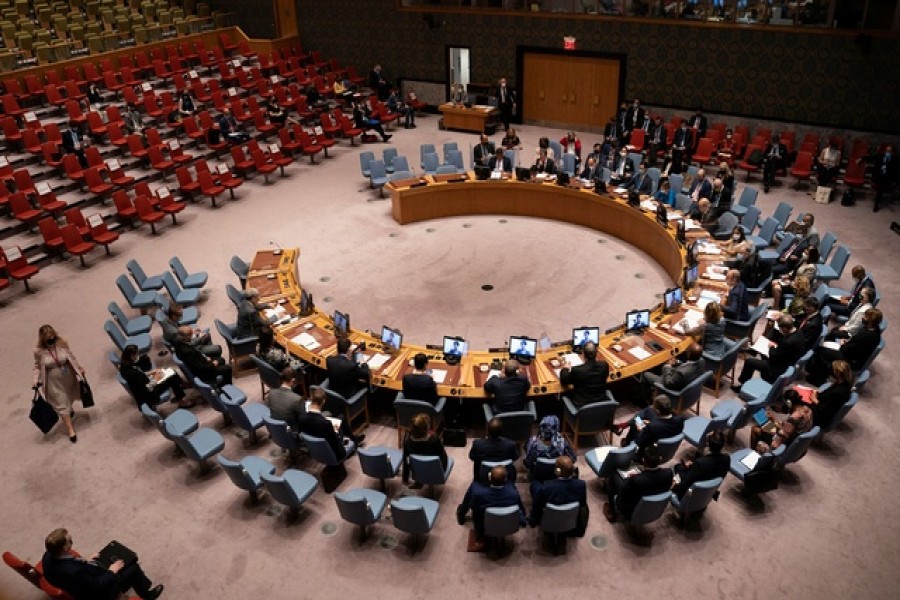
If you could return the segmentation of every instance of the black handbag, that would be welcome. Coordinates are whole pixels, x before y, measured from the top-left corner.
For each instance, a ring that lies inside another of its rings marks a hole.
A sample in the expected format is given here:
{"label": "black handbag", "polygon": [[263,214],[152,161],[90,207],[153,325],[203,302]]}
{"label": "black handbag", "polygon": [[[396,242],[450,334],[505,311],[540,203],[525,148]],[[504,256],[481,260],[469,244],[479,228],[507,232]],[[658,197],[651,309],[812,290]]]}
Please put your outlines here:
{"label": "black handbag", "polygon": [[36,388],[32,402],[32,406],[29,417],[34,424],[45,434],[49,432],[59,420],[59,416],[53,408],[43,397]]}
{"label": "black handbag", "polygon": [[86,379],[82,379],[79,381],[80,393],[80,397],[84,408],[89,408],[94,406],[94,401],[93,394],[91,388]]}

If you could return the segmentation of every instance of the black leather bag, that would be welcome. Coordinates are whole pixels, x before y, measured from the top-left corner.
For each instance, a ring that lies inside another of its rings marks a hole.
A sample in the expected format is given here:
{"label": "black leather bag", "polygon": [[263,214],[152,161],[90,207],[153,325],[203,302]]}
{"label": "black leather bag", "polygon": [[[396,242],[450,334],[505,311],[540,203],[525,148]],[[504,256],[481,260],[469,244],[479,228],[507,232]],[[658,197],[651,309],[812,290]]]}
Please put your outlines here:
{"label": "black leather bag", "polygon": [[86,379],[82,379],[79,381],[80,395],[81,400],[84,408],[89,408],[94,406],[94,400],[92,390]]}
{"label": "black leather bag", "polygon": [[29,415],[32,422],[45,434],[49,432],[59,420],[59,416],[53,408],[43,397],[36,388],[32,402],[32,407]]}

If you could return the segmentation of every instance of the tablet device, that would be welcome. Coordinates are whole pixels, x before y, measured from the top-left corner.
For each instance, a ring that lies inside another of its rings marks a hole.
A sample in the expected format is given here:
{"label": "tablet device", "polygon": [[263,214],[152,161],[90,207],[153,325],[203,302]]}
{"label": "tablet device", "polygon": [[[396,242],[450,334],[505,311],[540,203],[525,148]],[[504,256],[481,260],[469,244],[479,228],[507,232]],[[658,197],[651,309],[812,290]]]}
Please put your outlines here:
{"label": "tablet device", "polygon": [[532,338],[515,336],[509,337],[509,351],[510,355],[526,365],[531,359],[535,358],[537,349],[537,340]]}
{"label": "tablet device", "polygon": [[399,350],[402,344],[402,334],[397,330],[384,325],[382,328],[381,339],[382,344],[394,350]]}
{"label": "tablet device", "polygon": [[592,342],[595,344],[599,344],[599,327],[590,327],[584,326],[573,329],[572,343],[573,347],[580,348],[584,346],[587,342]]}
{"label": "tablet device", "polygon": [[630,311],[626,314],[625,325],[626,332],[634,332],[641,333],[650,323],[650,309],[642,309],[640,310],[634,310]]}
{"label": "tablet device", "polygon": [[333,316],[333,321],[336,334],[343,336],[349,335],[349,315],[345,313],[335,310]]}
{"label": "tablet device", "polygon": [[669,313],[676,312],[679,308],[683,300],[683,295],[681,287],[674,287],[664,291],[664,310]]}
{"label": "tablet device", "polygon": [[467,352],[467,343],[464,339],[456,337],[444,336],[443,339],[442,349],[445,356],[450,356],[463,357]]}

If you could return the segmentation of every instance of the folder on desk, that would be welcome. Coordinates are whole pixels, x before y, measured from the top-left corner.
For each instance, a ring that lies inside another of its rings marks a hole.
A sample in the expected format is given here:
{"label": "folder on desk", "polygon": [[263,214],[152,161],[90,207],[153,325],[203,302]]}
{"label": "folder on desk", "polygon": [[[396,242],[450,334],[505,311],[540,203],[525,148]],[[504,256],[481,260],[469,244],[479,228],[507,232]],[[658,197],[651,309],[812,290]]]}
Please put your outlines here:
{"label": "folder on desk", "polygon": [[750,347],[764,357],[768,357],[770,351],[771,345],[771,341],[767,338],[761,335]]}
{"label": "folder on desk", "polygon": [[305,348],[311,351],[321,346],[319,343],[311,334],[303,332],[292,338],[292,341]]}
{"label": "folder on desk", "polygon": [[602,446],[597,448],[592,451],[594,454],[598,464],[603,464],[603,463],[608,455],[616,446]]}
{"label": "folder on desk", "polygon": [[757,452],[753,451],[743,458],[740,462],[751,471],[754,469],[760,458],[760,456]]}

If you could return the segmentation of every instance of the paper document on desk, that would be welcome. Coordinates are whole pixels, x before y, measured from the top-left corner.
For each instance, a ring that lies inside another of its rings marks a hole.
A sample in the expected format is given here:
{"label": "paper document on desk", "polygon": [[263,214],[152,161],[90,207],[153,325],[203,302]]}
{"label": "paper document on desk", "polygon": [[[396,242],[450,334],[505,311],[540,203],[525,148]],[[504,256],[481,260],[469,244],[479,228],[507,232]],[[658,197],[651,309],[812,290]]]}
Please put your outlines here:
{"label": "paper document on desk", "polygon": [[691,310],[685,313],[682,319],[672,327],[673,331],[681,335],[685,335],[686,333],[695,329],[699,326],[703,316],[701,312]]}
{"label": "paper document on desk", "polygon": [[830,298],[838,301],[841,300],[844,296],[843,294],[838,292],[839,293],[829,293],[828,296]]}
{"label": "paper document on desk", "polygon": [[685,221],[685,229],[690,230],[700,230],[703,228],[692,219],[690,218],[685,218],[684,223]]}
{"label": "paper document on desk", "polygon": [[268,320],[278,319],[286,315],[286,310],[282,305],[278,305],[274,308],[268,308],[264,310],[264,314]]}
{"label": "paper document on desk", "polygon": [[502,179],[502,172],[496,171],[492,171],[490,177],[490,179],[494,180],[498,180]]}
{"label": "paper document on desk", "polygon": [[725,281],[726,275],[722,273],[717,272],[711,269],[707,269],[704,275],[707,278],[714,281]]}
{"label": "paper document on desk", "polygon": [[581,356],[575,353],[565,353],[564,358],[572,367],[579,366],[583,364],[583,360]]}
{"label": "paper document on desk", "polygon": [[763,356],[768,357],[770,352],[771,344],[769,339],[763,336],[761,336],[751,345],[751,349],[756,351]]}
{"label": "paper document on desk", "polygon": [[433,369],[431,372],[432,379],[434,380],[436,384],[443,384],[446,378],[448,372],[446,370],[438,369]]}
{"label": "paper document on desk", "polygon": [[641,209],[648,211],[656,211],[657,205],[655,201],[651,200],[642,200],[640,204]]}
{"label": "paper document on desk", "polygon": [[617,187],[612,191],[617,194],[622,194],[627,192],[628,190],[627,188],[621,187]]}
{"label": "paper document on desk", "polygon": [[616,446],[602,446],[593,450],[596,460],[598,464],[602,465],[608,455]]}
{"label": "paper document on desk", "polygon": [[699,251],[703,254],[717,255],[722,253],[722,250],[717,246],[713,244],[704,244]]}
{"label": "paper document on desk", "polygon": [[370,357],[367,363],[371,369],[379,369],[390,360],[391,356],[387,354],[382,353],[378,353],[371,357]]}
{"label": "paper document on desk", "polygon": [[500,370],[496,369],[491,369],[487,374],[486,381],[490,379],[495,376],[499,377],[501,373]]}
{"label": "paper document on desk", "polygon": [[751,471],[755,468],[760,458],[760,454],[754,451],[753,451],[743,458],[740,462]]}
{"label": "paper document on desk", "polygon": [[834,341],[826,341],[821,344],[821,347],[839,351],[841,349],[841,345],[838,342]]}
{"label": "paper document on desk", "polygon": [[628,350],[628,353],[634,357],[639,360],[643,360],[652,356],[653,355],[642,347],[636,346]]}
{"label": "paper document on desk", "polygon": [[308,350],[312,351],[321,346],[320,344],[310,333],[303,332],[292,338],[292,341],[303,347]]}

